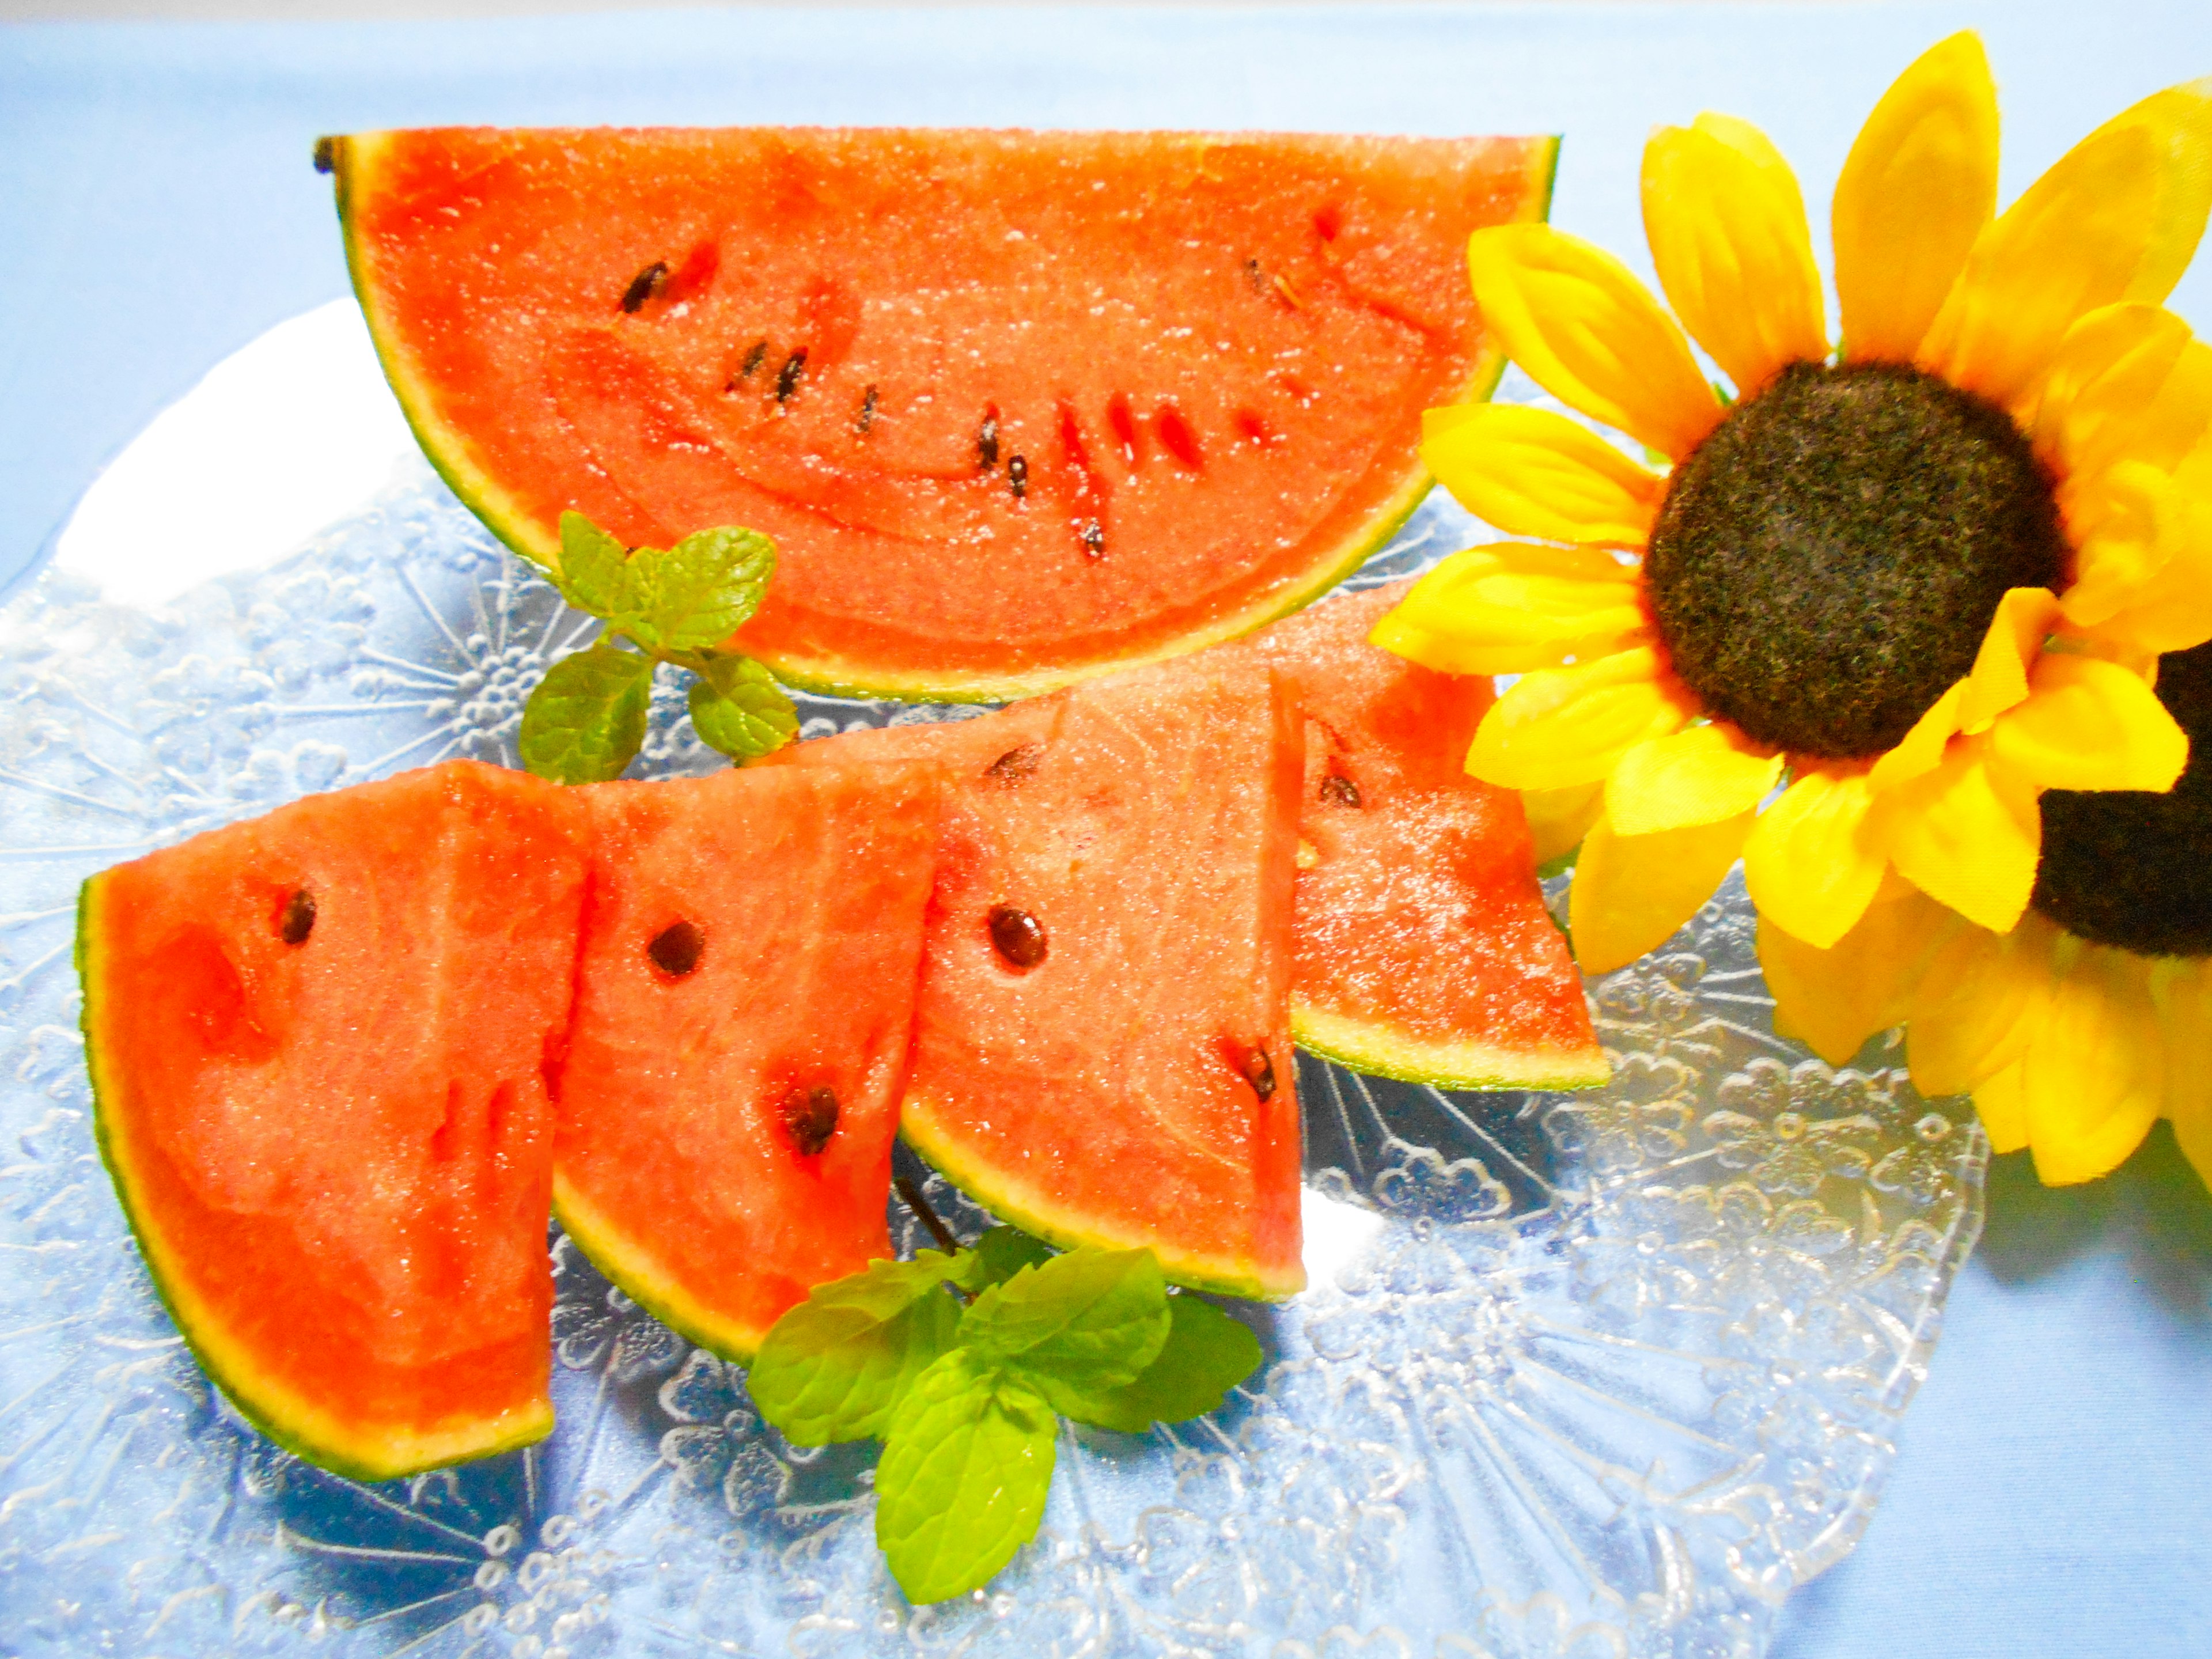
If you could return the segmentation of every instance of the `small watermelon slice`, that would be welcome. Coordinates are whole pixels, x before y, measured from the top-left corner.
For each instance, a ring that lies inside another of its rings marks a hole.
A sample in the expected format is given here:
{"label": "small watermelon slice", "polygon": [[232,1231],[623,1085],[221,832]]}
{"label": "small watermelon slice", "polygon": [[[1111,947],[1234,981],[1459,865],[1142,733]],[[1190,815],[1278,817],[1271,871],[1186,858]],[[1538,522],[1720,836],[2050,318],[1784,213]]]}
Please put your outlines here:
{"label": "small watermelon slice", "polygon": [[1239,1296],[1279,1297],[1303,1288],[1298,1200],[1301,1145],[1287,1010],[1300,726],[1274,676],[1260,663],[1212,655],[1080,684],[1062,694],[963,722],[854,733],[787,750],[787,765],[823,764],[845,756],[927,752],[951,775],[901,1130],[917,1151],[996,1213],[1050,1241],[1152,1246],[1173,1279]]}
{"label": "small watermelon slice", "polygon": [[574,806],[555,788],[514,772],[459,762],[290,805],[94,876],[82,890],[77,950],[99,1143],[155,1285],[204,1370],[270,1437],[325,1467],[362,1480],[385,1480],[529,1443],[550,1431],[547,1327],[552,1295],[545,1233],[553,1148],[544,1063],[568,1022],[585,866]]}
{"label": "small watermelon slice", "polygon": [[1567,944],[1543,903],[1521,797],[1467,776],[1461,762],[1492,696],[1488,678],[1438,674],[1367,643],[1367,635],[1408,583],[1328,600],[1231,648],[1253,653],[1283,674],[1307,722],[1291,1016],[1299,1045],[1353,1069],[1446,1088],[1571,1090],[1601,1085],[1610,1074]]}
{"label": "small watermelon slice", "polygon": [[578,957],[575,1018],[557,1075],[554,1208],[570,1234],[611,1279],[666,1324],[725,1358],[748,1360],[771,1324],[813,1286],[891,1254],[886,1223],[890,1149],[904,1075],[938,832],[939,769],[930,764],[735,769],[691,781],[596,785],[579,790],[595,831],[590,894]]}
{"label": "small watermelon slice", "polygon": [[776,584],[739,641],[789,683],[857,695],[997,702],[1238,635],[1318,595],[1382,542],[1430,487],[1418,455],[1423,409],[1486,396],[1503,365],[1473,305],[1463,261],[1472,230],[1544,216],[1557,148],[1553,139],[1397,139],[1287,135],[781,130],[523,131],[473,129],[368,133],[319,145],[318,163],[334,172],[353,279],[389,377],[431,461],[497,534],[532,558],[558,561],[557,517],[573,507],[628,542],[665,545],[702,526],[741,523],[773,536],[781,554]]}

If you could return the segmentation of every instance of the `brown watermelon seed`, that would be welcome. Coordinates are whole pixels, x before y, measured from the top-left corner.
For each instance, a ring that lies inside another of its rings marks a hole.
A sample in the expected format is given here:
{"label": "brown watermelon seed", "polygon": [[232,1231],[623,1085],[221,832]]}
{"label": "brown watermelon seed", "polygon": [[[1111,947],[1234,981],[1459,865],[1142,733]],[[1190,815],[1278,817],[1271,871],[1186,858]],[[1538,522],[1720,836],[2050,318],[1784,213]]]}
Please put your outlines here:
{"label": "brown watermelon seed", "polygon": [[996,405],[988,405],[978,434],[976,447],[979,471],[988,471],[996,469],[1000,451],[1000,417]]}
{"label": "brown watermelon seed", "polygon": [[621,310],[626,313],[635,313],[649,300],[659,293],[668,274],[668,266],[665,261],[657,260],[639,272],[629,284],[619,302]]}
{"label": "brown watermelon seed", "polygon": [[775,398],[779,405],[786,404],[798,390],[807,360],[807,348],[800,347],[788,357],[778,374]]}
{"label": "brown watermelon seed", "polygon": [[318,138],[315,142],[313,153],[314,168],[319,173],[328,174],[333,173],[335,167],[337,139],[325,136]]}
{"label": "brown watermelon seed", "polygon": [[769,352],[769,343],[764,337],[755,343],[743,361],[735,380],[746,380],[760,368]]}
{"label": "brown watermelon seed", "polygon": [[691,921],[679,920],[660,931],[647,945],[647,954],[656,969],[671,979],[684,978],[696,970],[703,953],[704,939],[702,931]]}
{"label": "brown watermelon seed", "polygon": [[1039,743],[1028,743],[1010,750],[1000,756],[988,768],[985,775],[988,779],[1003,786],[1012,787],[1035,774],[1043,757],[1043,745]]}
{"label": "brown watermelon seed", "polygon": [[1321,799],[1355,808],[1363,806],[1363,797],[1355,781],[1340,772],[1330,772],[1322,779],[1318,793]]}
{"label": "brown watermelon seed", "polygon": [[1270,1101],[1276,1089],[1276,1079],[1271,1060],[1264,1045],[1255,1045],[1244,1053],[1240,1067],[1242,1074],[1261,1102]]}
{"label": "brown watermelon seed", "polygon": [[1195,434],[1181,412],[1172,403],[1163,403],[1155,415],[1154,428],[1163,445],[1179,463],[1195,471],[1202,466],[1202,454]]}
{"label": "brown watermelon seed", "polygon": [[872,384],[867,386],[856,420],[856,428],[860,434],[866,435],[871,428],[878,400],[878,388]]}
{"label": "brown watermelon seed", "polygon": [[1141,460],[1140,434],[1127,395],[1117,392],[1109,400],[1108,410],[1109,422],[1122,453],[1125,463],[1133,469]]}
{"label": "brown watermelon seed", "polygon": [[1004,961],[1018,970],[1027,972],[1045,959],[1048,945],[1044,928],[1034,916],[1011,905],[994,906],[988,914],[988,929],[994,946]]}
{"label": "brown watermelon seed", "polygon": [[1012,495],[1018,500],[1025,496],[1028,477],[1028,465],[1024,457],[1018,453],[1011,458],[1008,465],[1009,487]]}
{"label": "brown watermelon seed", "polygon": [[1104,533],[1103,525],[1096,517],[1080,520],[1078,528],[1078,535],[1086,557],[1097,559],[1103,556]]}
{"label": "brown watermelon seed", "polygon": [[1249,258],[1245,263],[1245,273],[1249,283],[1255,294],[1265,294],[1268,288],[1268,280],[1257,258]]}
{"label": "brown watermelon seed", "polygon": [[289,946],[297,946],[306,942],[313,929],[317,915],[316,902],[309,891],[303,887],[292,891],[286,902],[278,918],[277,933],[283,943]]}
{"label": "brown watermelon seed", "polygon": [[783,1123],[799,1152],[809,1158],[818,1155],[830,1141],[837,1127],[840,1108],[836,1091],[826,1085],[805,1088],[794,1085],[786,1095],[781,1110]]}

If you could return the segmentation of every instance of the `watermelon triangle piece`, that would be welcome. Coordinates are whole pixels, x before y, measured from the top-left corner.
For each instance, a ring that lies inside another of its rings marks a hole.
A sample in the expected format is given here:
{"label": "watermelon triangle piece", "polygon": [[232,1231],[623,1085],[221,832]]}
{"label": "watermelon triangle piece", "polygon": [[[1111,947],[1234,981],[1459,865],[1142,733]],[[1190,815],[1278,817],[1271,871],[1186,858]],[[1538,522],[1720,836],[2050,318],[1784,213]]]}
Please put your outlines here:
{"label": "watermelon triangle piece", "polygon": [[600,784],[577,790],[593,829],[591,885],[577,961],[575,1016],[556,1074],[556,1213],[584,1251],[618,1285],[666,1324],[724,1358],[748,1360],[771,1324],[813,1286],[891,1254],[885,1211],[938,832],[939,770],[927,763],[757,768],[684,781]]}
{"label": "watermelon triangle piece", "polygon": [[1462,761],[1492,695],[1488,678],[1442,675],[1367,643],[1367,635],[1410,583],[1328,599],[1230,648],[1255,654],[1285,677],[1307,723],[1291,1017],[1299,1045],[1356,1070],[1444,1088],[1571,1090],[1602,1085],[1610,1073],[1567,943],[1543,903],[1521,797],[1467,775]]}
{"label": "watermelon triangle piece", "polygon": [[154,1282],[204,1369],[270,1437],[324,1467],[364,1480],[392,1478],[530,1443],[550,1431],[545,1228],[553,1150],[544,1060],[568,1022],[585,864],[574,802],[550,784],[469,761],[295,802],[93,877],[83,887],[77,947],[98,1140]]}

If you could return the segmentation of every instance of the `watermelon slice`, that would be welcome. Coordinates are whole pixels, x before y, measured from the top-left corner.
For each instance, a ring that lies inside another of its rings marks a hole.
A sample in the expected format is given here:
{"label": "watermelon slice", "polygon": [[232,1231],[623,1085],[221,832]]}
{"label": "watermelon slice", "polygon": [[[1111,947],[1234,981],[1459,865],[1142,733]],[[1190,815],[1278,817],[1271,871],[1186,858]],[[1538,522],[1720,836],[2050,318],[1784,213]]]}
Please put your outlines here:
{"label": "watermelon slice", "polygon": [[585,866],[574,806],[556,789],[520,774],[459,762],[284,806],[94,877],[82,890],[77,951],[99,1143],[155,1285],[206,1371],[270,1437],[326,1468],[363,1480],[386,1479],[526,1443],[550,1431],[545,1231],[553,1148],[544,1063],[568,1020]]}
{"label": "watermelon slice", "polygon": [[967,722],[855,733],[786,750],[788,767],[897,753],[931,755],[951,775],[901,1130],[920,1152],[1000,1216],[1055,1243],[1152,1246],[1174,1279],[1240,1296],[1282,1297],[1303,1288],[1298,1200],[1301,1144],[1287,1009],[1300,747],[1299,723],[1274,676],[1258,662],[1213,655],[1114,677]]}
{"label": "watermelon slice", "polygon": [[1438,674],[1367,643],[1367,635],[1410,583],[1330,600],[1264,630],[1232,649],[1253,653],[1283,674],[1307,722],[1291,1009],[1299,1045],[1354,1069],[1446,1088],[1571,1090],[1601,1085],[1610,1074],[1566,941],[1543,904],[1521,797],[1467,776],[1461,762],[1492,696],[1488,678]]}
{"label": "watermelon slice", "polygon": [[679,781],[605,784],[580,790],[596,832],[573,1029],[557,1073],[555,1212],[608,1277],[665,1323],[723,1357],[748,1360],[771,1324],[812,1286],[891,1255],[886,1222],[890,1166],[938,834],[938,769],[912,765],[756,769]]}
{"label": "watermelon slice", "polygon": [[1544,215],[1557,147],[1552,139],[1415,140],[1304,136],[798,130],[510,131],[475,129],[370,133],[319,145],[318,163],[334,172],[353,278],[389,377],[430,459],[496,533],[532,558],[557,561],[559,513],[573,507],[628,542],[663,545],[705,526],[742,523],[774,537],[782,555],[775,586],[738,641],[787,681],[825,690],[937,700],[1000,701],[1237,635],[1322,592],[1385,539],[1430,486],[1417,454],[1423,409],[1487,395],[1504,362],[1483,334],[1463,270],[1470,231]]}

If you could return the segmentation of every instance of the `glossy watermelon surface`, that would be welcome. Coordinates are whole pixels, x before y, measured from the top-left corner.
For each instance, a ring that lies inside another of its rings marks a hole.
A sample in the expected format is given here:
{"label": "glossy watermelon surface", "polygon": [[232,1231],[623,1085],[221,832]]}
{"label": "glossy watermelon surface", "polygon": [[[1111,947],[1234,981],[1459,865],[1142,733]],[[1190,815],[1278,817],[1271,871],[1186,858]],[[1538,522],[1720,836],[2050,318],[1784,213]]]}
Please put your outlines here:
{"label": "glossy watermelon surface", "polygon": [[85,884],[77,950],[99,1141],[149,1269],[182,1333],[211,1377],[270,1436],[325,1467],[368,1480],[389,1478],[531,1442],[550,1431],[546,1221],[553,1149],[545,1063],[568,1024],[585,865],[574,803],[554,787],[516,773],[459,762],[297,803],[105,872]]}
{"label": "glossy watermelon surface", "polygon": [[499,535],[542,560],[557,559],[557,516],[573,507],[628,542],[665,546],[691,530],[740,523],[773,536],[782,555],[775,585],[740,641],[787,680],[819,689],[935,700],[1004,700],[1237,635],[1322,592],[1385,539],[1429,487],[1417,455],[1423,409],[1486,395],[1502,364],[1474,308],[1463,263],[1470,231],[1545,213],[1556,146],[1551,139],[1396,139],[1292,135],[864,130],[444,131],[375,132],[327,142],[356,286],[391,380],[432,461]]}
{"label": "glossy watermelon surface", "polygon": [[939,773],[933,764],[732,769],[696,780],[594,785],[577,791],[593,829],[591,885],[577,958],[575,1017],[556,1073],[556,1211],[571,1235],[611,1279],[666,1323],[724,1357],[748,1359],[776,1318],[814,1286],[891,1254],[885,1210],[938,835]]}
{"label": "glossy watermelon surface", "polygon": [[1296,713],[1264,665],[1211,654],[1100,680],[967,722],[863,732],[799,746],[787,765],[821,764],[842,755],[927,752],[946,768],[950,781],[901,1130],[918,1152],[1000,1216],[1060,1244],[1152,1245],[1176,1280],[1243,1296],[1280,1297],[1303,1287],[1298,1205],[1301,1142],[1287,1005],[1301,737]]}
{"label": "glossy watermelon surface", "polygon": [[1231,648],[1258,657],[1283,676],[1306,721],[1291,1011],[1299,1044],[1355,1069],[1460,1090],[1574,1089],[1602,1084],[1610,1074],[1566,941],[1544,906],[1521,797],[1467,776],[1461,760],[1492,696],[1487,678],[1441,675],[1367,643],[1367,635],[1405,590],[1399,585],[1329,599]]}

